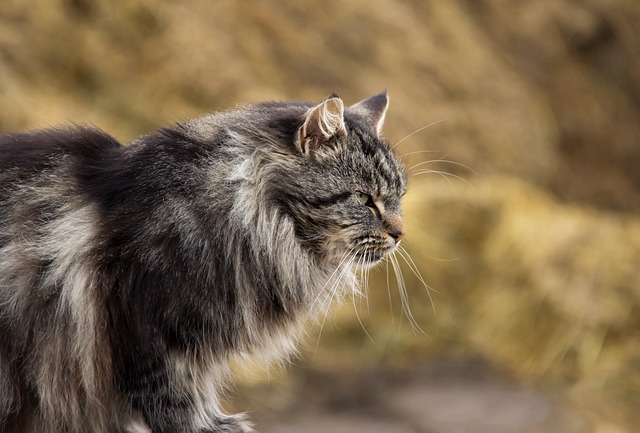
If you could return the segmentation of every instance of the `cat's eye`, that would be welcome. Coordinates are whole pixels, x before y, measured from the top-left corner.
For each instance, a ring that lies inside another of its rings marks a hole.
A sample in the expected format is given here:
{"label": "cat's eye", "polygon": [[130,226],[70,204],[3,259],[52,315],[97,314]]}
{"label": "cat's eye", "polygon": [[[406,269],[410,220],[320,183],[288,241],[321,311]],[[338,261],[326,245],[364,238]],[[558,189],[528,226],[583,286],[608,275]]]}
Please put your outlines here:
{"label": "cat's eye", "polygon": [[367,194],[360,192],[356,192],[355,195],[356,198],[361,204],[366,206],[370,208],[376,208],[376,206],[371,196]]}

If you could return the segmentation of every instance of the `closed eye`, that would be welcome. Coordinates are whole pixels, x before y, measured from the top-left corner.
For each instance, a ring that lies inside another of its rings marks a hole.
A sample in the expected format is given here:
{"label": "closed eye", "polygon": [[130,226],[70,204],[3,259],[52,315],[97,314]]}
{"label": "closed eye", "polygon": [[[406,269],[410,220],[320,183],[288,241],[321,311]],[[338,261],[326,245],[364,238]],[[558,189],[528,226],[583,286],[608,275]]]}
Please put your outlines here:
{"label": "closed eye", "polygon": [[354,195],[359,202],[363,205],[371,209],[374,214],[375,215],[379,217],[380,216],[380,212],[372,197],[369,195],[365,193],[361,192],[356,192]]}
{"label": "closed eye", "polygon": [[375,207],[375,204],[371,196],[367,194],[361,192],[357,192],[354,194],[356,198],[361,204],[366,206],[369,207]]}

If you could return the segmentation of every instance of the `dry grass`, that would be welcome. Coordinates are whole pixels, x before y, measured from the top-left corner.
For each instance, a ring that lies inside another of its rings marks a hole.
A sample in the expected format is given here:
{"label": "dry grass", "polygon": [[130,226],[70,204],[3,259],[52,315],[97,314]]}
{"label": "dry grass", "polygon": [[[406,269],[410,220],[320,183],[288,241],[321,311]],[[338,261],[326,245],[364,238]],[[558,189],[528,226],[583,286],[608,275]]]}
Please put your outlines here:
{"label": "dry grass", "polygon": [[[352,355],[353,363],[402,363],[443,351],[477,352],[525,380],[569,386],[599,397],[581,403],[591,408],[608,399],[637,403],[640,381],[639,312],[640,210],[640,55],[640,7],[636,0],[599,0],[543,2],[509,2],[502,0],[432,2],[377,0],[305,2],[268,2],[128,0],[2,0],[0,8],[0,131],[36,128],[67,122],[92,123],[127,141],[166,123],[242,103],[268,99],[320,99],[334,91],[350,102],[388,87],[392,98],[386,133],[396,142],[427,124],[444,120],[406,139],[398,148],[410,167],[427,160],[444,158],[457,164],[437,162],[420,167],[451,172],[471,184],[430,174],[414,176],[406,203],[407,249],[433,292],[437,320],[423,286],[407,265],[403,267],[414,316],[430,337],[414,332],[401,314],[397,292],[388,295],[384,268],[374,275],[369,303],[356,306],[375,345],[367,338],[349,305],[327,324],[314,363],[335,366],[333,349]],[[617,422],[625,417],[608,414],[602,405],[602,416]]]}

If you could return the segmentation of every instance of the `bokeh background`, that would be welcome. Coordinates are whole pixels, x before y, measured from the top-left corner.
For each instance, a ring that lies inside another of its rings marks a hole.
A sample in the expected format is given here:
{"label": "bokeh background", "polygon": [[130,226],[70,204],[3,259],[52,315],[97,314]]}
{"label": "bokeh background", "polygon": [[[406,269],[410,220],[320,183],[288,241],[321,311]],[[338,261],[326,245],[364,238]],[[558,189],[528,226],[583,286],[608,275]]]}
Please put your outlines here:
{"label": "bokeh background", "polygon": [[0,132],[38,128],[73,122],[94,124],[126,142],[170,123],[242,104],[267,100],[320,100],[335,91],[349,104],[387,88],[392,99],[384,132],[410,167],[410,190],[404,208],[408,233],[404,246],[413,263],[398,256],[408,296],[404,306],[394,273],[383,266],[371,273],[368,298],[351,302],[331,314],[321,327],[310,328],[308,342],[293,366],[284,370],[253,368],[245,372],[230,407],[252,411],[260,432],[509,432],[640,432],[640,199],[640,3],[636,0],[333,0],[297,2],[179,0],[1,0],[0,5]]}

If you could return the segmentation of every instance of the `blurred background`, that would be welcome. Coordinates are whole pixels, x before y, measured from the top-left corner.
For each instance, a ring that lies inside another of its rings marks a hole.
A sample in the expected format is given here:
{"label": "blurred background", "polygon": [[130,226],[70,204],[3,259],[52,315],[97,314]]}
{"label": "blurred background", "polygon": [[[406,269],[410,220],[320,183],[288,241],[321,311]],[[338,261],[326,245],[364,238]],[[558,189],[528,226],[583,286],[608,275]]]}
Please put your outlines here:
{"label": "blurred background", "polygon": [[404,253],[397,256],[408,296],[404,302],[393,271],[383,266],[371,273],[368,298],[351,302],[329,315],[321,329],[312,327],[300,357],[288,369],[247,369],[229,408],[250,411],[261,432],[499,433],[504,432],[623,433],[640,431],[640,237],[640,3],[636,0],[403,0],[245,1],[169,0],[1,0],[0,5],[0,132],[40,128],[69,122],[96,125],[125,142],[179,120],[260,100],[320,100],[334,91],[349,104],[387,88],[392,99],[384,132],[409,167],[410,187],[404,205],[407,233]]}

